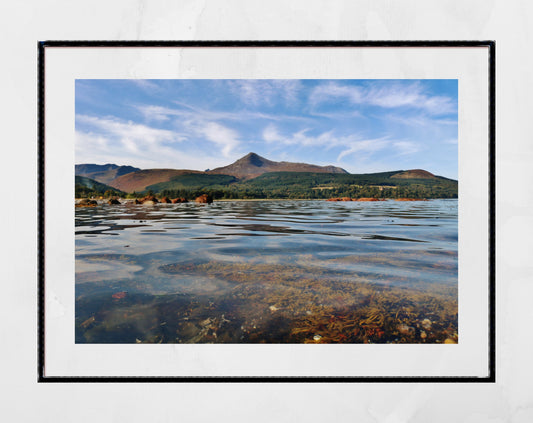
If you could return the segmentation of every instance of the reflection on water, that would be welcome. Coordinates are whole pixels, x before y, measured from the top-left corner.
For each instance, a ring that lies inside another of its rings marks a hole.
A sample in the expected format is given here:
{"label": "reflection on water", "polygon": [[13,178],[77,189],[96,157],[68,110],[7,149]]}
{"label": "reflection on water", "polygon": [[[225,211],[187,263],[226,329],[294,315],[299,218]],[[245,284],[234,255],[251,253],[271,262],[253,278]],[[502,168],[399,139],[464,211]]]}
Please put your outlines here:
{"label": "reflection on water", "polygon": [[421,202],[240,201],[206,204],[108,205],[76,209],[76,342],[103,343],[392,343],[457,343],[457,200],[433,200]]}

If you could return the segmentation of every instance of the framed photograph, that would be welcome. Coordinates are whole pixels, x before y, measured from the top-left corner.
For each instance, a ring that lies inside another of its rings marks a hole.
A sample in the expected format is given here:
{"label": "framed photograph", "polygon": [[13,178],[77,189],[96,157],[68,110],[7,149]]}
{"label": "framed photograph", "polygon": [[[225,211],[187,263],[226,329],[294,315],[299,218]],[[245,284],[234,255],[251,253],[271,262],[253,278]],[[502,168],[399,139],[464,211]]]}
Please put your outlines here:
{"label": "framed photograph", "polygon": [[492,41],[296,42],[102,42],[50,41],[39,43],[39,382],[87,382],[495,382],[494,190],[495,106],[495,45]]}

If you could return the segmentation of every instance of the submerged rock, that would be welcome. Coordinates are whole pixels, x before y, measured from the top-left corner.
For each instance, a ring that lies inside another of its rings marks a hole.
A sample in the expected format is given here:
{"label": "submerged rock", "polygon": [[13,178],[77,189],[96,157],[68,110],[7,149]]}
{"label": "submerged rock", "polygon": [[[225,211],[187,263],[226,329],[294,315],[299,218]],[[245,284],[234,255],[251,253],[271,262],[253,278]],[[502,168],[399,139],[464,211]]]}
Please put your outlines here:
{"label": "submerged rock", "polygon": [[123,291],[122,292],[118,292],[112,295],[112,298],[117,299],[121,299],[126,297],[127,293],[128,292]]}
{"label": "submerged rock", "polygon": [[398,324],[397,330],[403,335],[411,336],[415,334],[415,329],[412,327],[405,324],[400,324],[399,326]]}

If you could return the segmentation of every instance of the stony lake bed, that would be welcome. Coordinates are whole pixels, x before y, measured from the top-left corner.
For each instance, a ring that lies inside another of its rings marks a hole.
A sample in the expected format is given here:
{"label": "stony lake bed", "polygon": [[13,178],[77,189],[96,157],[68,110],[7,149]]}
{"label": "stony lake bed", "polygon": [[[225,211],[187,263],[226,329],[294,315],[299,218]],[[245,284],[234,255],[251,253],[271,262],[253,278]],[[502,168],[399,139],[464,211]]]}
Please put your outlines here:
{"label": "stony lake bed", "polygon": [[457,200],[353,202],[331,202],[316,200],[258,201],[229,201],[200,204],[194,203],[139,205],[133,203],[75,208],[76,258],[75,336],[77,343],[456,343],[458,339]]}

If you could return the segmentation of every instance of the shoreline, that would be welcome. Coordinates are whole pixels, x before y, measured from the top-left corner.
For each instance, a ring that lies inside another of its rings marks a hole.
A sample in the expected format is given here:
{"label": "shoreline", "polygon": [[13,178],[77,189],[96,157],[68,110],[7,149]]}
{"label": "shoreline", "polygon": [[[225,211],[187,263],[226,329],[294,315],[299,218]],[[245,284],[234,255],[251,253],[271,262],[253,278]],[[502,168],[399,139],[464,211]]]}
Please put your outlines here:
{"label": "shoreline", "polygon": [[[366,198],[356,199],[338,199],[340,198],[322,199],[310,198],[304,199],[296,198],[292,199],[280,198],[271,198],[267,199],[214,199],[212,203],[245,202],[263,202],[272,201],[277,202],[286,201],[316,201],[338,203],[352,202],[363,203],[369,203],[390,201],[403,202],[415,202],[439,200],[458,200],[458,198],[426,198],[422,199],[402,198],[395,199],[397,198],[370,199]],[[76,198],[74,200],[76,207],[92,207],[104,205],[115,205],[115,204],[109,204],[109,199],[98,199]],[[118,197],[117,199],[120,204],[116,204],[117,205],[135,205],[135,199],[126,199]],[[151,205],[160,204],[164,205],[187,204],[201,204],[203,203],[198,203],[194,200],[190,200],[185,203],[170,203],[160,202],[153,204],[144,204],[147,205]],[[96,204],[82,204],[80,203],[85,200],[90,200],[96,202]]]}

